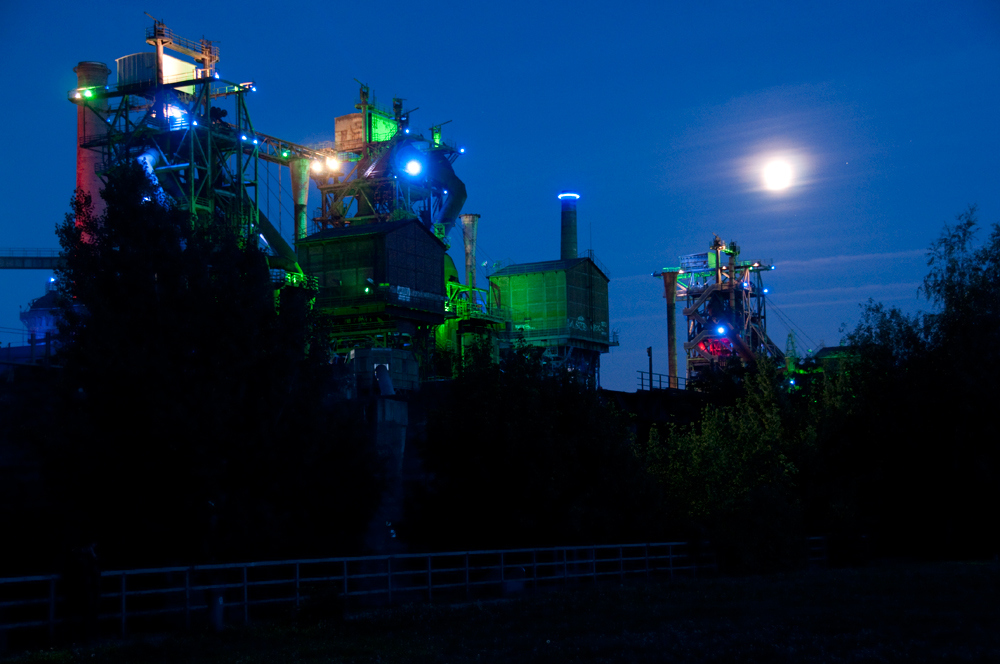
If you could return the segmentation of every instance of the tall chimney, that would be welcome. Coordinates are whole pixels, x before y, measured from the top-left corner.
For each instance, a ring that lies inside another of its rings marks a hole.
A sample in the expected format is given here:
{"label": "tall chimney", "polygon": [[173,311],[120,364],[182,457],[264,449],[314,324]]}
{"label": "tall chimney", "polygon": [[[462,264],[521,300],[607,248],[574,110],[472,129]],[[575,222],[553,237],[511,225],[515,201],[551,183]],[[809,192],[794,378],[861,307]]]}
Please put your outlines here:
{"label": "tall chimney", "polygon": [[303,157],[295,157],[288,161],[291,178],[292,190],[292,197],[294,206],[295,242],[306,237],[307,233],[307,211],[309,184],[309,172],[310,160]]}
{"label": "tall chimney", "polygon": [[578,258],[577,227],[577,216],[576,205],[580,195],[574,192],[564,191],[557,196],[561,202],[561,261]]}
{"label": "tall chimney", "polygon": [[[91,195],[94,217],[99,216],[106,207],[100,195],[103,183],[96,172],[103,159],[102,151],[80,147],[85,141],[103,138],[107,133],[107,101],[102,97],[96,100],[86,97],[84,92],[75,102],[77,106],[77,144],[76,167],[76,187]],[[107,83],[110,71],[105,64],[99,62],[83,61],[73,68],[78,77],[78,89],[99,87],[102,93]]]}
{"label": "tall chimney", "polygon": [[465,256],[467,286],[475,288],[476,284],[476,246],[477,230],[480,214],[462,214],[460,217],[462,222]]}

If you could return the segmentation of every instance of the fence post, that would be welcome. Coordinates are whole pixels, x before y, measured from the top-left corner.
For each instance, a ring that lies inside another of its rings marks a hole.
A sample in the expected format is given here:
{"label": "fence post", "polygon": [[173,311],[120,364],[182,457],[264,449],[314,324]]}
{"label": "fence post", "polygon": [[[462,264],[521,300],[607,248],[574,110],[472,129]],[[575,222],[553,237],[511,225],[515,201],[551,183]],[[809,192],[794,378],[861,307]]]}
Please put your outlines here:
{"label": "fence post", "polygon": [[568,584],[568,577],[569,579],[568,573],[567,556],[567,552],[565,548],[563,550],[563,556],[564,578],[564,584]]}
{"label": "fence post", "polygon": [[245,564],[242,568],[243,596],[244,624],[248,624],[248,594],[247,571],[247,567]]}
{"label": "fence post", "polygon": [[470,600],[470,594],[469,571],[469,553],[465,552],[465,582],[466,600]]}
{"label": "fence post", "polygon": [[185,570],[185,629],[189,631],[191,626],[190,623],[190,568]]}
{"label": "fence post", "polygon": [[432,566],[431,557],[429,554],[427,557],[427,582],[428,602],[432,601]]}
{"label": "fence post", "polygon": [[619,557],[620,577],[620,581],[622,584],[624,580],[623,559],[623,548],[619,546]]}
{"label": "fence post", "polygon": [[126,574],[123,572],[120,579],[120,594],[121,592],[120,603],[121,612],[120,621],[120,634],[123,639],[126,635]]}
{"label": "fence post", "polygon": [[343,562],[343,590],[344,600],[343,605],[345,612],[348,605],[349,588],[348,581],[348,561],[345,559]]}
{"label": "fence post", "polygon": [[50,643],[54,638],[55,611],[56,607],[56,578],[51,578],[49,585],[49,599],[48,622],[48,636]]}
{"label": "fence post", "polygon": [[295,567],[295,576],[294,580],[295,584],[295,606],[297,611],[300,607],[300,564],[296,562]]}
{"label": "fence post", "polygon": [[649,546],[647,542],[644,546],[645,570],[646,579],[648,580],[650,575],[649,562]]}
{"label": "fence post", "polygon": [[391,561],[391,557],[386,559],[387,565],[387,581],[388,599],[390,606],[392,603],[392,578]]}
{"label": "fence post", "polygon": [[670,579],[673,580],[674,578],[674,562],[673,543],[668,544],[668,554]]}
{"label": "fence post", "polygon": [[505,580],[504,559],[504,554],[501,550],[500,555],[500,573],[501,589],[503,589],[503,584]]}
{"label": "fence post", "polygon": [[533,579],[533,588],[537,590],[537,551],[532,549],[532,557]]}

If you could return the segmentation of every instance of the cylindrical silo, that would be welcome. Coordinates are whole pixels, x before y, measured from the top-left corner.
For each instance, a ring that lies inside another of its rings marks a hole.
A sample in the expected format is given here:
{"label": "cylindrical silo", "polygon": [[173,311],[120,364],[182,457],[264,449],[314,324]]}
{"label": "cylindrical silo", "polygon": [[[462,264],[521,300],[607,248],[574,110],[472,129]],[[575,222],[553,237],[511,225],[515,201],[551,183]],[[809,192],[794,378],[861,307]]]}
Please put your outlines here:
{"label": "cylindrical silo", "polygon": [[564,191],[557,196],[561,202],[561,252],[560,259],[565,260],[578,258],[577,227],[577,212],[576,205],[580,195],[574,192]]}
{"label": "cylindrical silo", "polygon": [[478,223],[480,218],[480,214],[462,214],[460,217],[462,223],[467,281],[469,287],[475,288],[476,284],[476,247]]}
{"label": "cylindrical silo", "polygon": [[292,195],[294,206],[295,230],[295,240],[297,241],[306,237],[307,233],[307,211],[309,184],[309,174],[310,160],[301,157],[290,158],[288,163],[291,175]]}
{"label": "cylindrical silo", "polygon": [[[90,149],[81,146],[85,143],[102,143],[107,134],[108,127],[106,121],[108,104],[101,94],[99,100],[82,94],[75,102],[78,108],[77,115],[77,142],[76,187],[91,195],[95,217],[103,212],[105,206],[100,194],[103,184],[97,173],[103,158],[102,148]],[[85,61],[78,64],[74,70],[78,77],[78,89],[99,87],[102,93],[107,83],[110,70],[104,63]]]}

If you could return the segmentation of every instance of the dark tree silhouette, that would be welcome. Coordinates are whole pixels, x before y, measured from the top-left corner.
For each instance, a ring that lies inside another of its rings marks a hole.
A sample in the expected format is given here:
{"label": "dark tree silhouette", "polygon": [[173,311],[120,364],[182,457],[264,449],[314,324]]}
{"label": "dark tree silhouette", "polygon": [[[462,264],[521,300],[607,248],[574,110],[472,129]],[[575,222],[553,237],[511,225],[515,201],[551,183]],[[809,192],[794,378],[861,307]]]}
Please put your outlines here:
{"label": "dark tree silhouette", "polygon": [[345,551],[354,548],[378,497],[377,467],[354,416],[323,403],[330,377],[323,344],[318,339],[310,356],[305,352],[315,325],[303,292],[284,288],[277,308],[265,255],[242,240],[238,229],[222,224],[191,226],[187,213],[169,205],[137,164],[116,171],[102,194],[108,207],[100,218],[92,217],[86,200],[78,197],[58,232],[66,261],[58,276],[63,305],[65,347],[58,358],[65,368],[61,424],[48,439],[47,459],[53,488],[60,491],[67,532],[78,531],[76,537],[96,540],[101,551],[121,564],[240,558]]}

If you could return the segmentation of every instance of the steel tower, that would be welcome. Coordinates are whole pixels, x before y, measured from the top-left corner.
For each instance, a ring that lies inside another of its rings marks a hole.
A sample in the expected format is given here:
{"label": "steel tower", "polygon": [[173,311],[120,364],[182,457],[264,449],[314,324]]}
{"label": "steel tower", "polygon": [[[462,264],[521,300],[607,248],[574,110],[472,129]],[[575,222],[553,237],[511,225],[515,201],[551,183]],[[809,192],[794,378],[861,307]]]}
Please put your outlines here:
{"label": "steel tower", "polygon": [[670,350],[670,386],[677,388],[675,309],[678,298],[685,305],[682,311],[687,323],[687,340],[683,345],[686,356],[687,380],[696,380],[707,371],[733,356],[750,363],[756,355],[783,358],[783,354],[766,334],[766,289],[761,275],[775,267],[768,261],[739,261],[740,248],[735,241],[725,245],[717,235],[707,252],[680,256],[680,267],[666,268],[652,275],[663,279],[668,313],[668,342]]}

